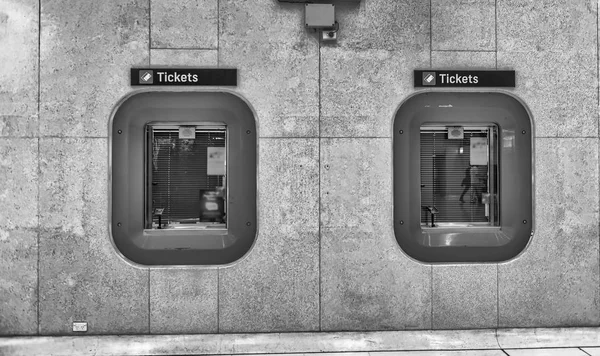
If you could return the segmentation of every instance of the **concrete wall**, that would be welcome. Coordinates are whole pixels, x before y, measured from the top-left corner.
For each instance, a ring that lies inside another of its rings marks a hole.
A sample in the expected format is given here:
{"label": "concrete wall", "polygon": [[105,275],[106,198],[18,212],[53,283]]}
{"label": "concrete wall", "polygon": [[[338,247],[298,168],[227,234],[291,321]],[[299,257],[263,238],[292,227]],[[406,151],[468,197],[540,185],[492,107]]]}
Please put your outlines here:
{"label": "concrete wall", "polygon": [[[598,4],[591,0],[363,0],[359,6],[337,6],[340,36],[337,44],[320,44],[316,36],[302,28],[303,5],[279,3],[275,0],[126,0],[116,1],[0,0],[0,335],[70,335],[72,320],[88,320],[90,334],[190,333],[473,328],[599,325],[599,241]],[[235,265],[221,268],[158,269],[132,267],[116,255],[108,236],[108,122],[111,109],[129,91],[129,67],[148,65],[236,66],[240,75],[237,90],[256,108],[259,130],[259,234],[252,253]],[[398,247],[392,229],[391,119],[400,102],[413,92],[412,70],[431,67],[515,69],[518,83],[512,92],[524,100],[532,110],[535,124],[535,234],[527,251],[517,259],[503,264],[429,265],[410,260]]]}

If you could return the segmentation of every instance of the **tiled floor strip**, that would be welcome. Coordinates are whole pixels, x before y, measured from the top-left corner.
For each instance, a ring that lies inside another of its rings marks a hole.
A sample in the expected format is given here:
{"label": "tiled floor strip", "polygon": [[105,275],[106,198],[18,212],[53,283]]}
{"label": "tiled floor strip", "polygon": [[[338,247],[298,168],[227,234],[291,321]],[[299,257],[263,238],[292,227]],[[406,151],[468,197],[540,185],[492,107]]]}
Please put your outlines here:
{"label": "tiled floor strip", "polygon": [[353,356],[354,352],[365,356],[428,355],[480,356],[511,355],[600,355],[600,328],[584,328],[453,330],[424,330],[368,332],[295,333],[244,334],[153,335],[101,336],[25,337],[0,337],[0,355],[52,356],[73,355],[196,355],[273,354],[344,353],[339,356]]}

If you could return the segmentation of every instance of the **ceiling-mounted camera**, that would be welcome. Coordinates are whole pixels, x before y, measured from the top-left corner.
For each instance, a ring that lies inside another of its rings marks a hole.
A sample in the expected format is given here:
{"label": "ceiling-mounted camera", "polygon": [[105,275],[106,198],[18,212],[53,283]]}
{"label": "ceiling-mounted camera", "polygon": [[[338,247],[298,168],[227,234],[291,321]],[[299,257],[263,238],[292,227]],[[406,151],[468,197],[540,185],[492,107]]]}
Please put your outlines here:
{"label": "ceiling-mounted camera", "polygon": [[322,40],[327,41],[332,41],[337,39],[337,33],[339,28],[339,24],[336,20],[332,28],[323,28],[321,31],[322,36]]}

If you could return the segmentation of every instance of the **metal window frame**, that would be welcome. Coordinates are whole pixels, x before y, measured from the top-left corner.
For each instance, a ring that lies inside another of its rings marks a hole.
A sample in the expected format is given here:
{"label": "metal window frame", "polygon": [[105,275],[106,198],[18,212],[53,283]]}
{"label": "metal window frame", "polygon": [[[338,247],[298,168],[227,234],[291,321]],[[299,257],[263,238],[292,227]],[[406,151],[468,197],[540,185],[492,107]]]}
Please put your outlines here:
{"label": "metal window frame", "polygon": [[[451,91],[425,90],[413,94],[401,103],[394,116],[392,141],[393,203],[393,227],[395,237],[402,251],[415,260],[427,263],[483,263],[507,261],[521,254],[530,242],[534,230],[533,123],[530,112],[523,102],[512,94],[500,91]],[[500,144],[499,151],[501,198],[501,218],[500,228],[482,228],[472,227],[435,229],[422,229],[420,225],[420,210],[413,207],[420,206],[420,157],[420,127],[429,122],[442,124],[451,123],[495,123],[499,128],[499,142],[503,142],[505,135],[515,137],[512,151]]]}
{"label": "metal window frame", "polygon": [[[244,99],[230,90],[190,90],[163,91],[159,90],[143,90],[131,93],[122,99],[114,108],[109,124],[109,228],[111,241],[120,256],[129,263],[138,266],[221,266],[236,262],[248,254],[254,244],[257,233],[257,191],[258,135],[254,111]],[[175,124],[194,124],[200,121],[228,126],[229,143],[228,192],[229,197],[228,206],[229,217],[227,230],[198,230],[164,231],[144,231],[144,185],[145,125],[155,122],[171,122]]]}

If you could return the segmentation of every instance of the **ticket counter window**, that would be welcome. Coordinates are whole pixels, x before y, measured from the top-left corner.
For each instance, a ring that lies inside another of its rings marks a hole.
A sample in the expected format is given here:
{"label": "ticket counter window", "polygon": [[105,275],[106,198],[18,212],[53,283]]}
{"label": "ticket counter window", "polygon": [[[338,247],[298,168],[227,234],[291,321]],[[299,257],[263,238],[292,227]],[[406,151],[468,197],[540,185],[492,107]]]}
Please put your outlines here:
{"label": "ticket counter window", "polygon": [[226,166],[227,131],[225,126],[184,125],[180,126],[153,124],[146,127],[147,140],[146,211],[145,228],[153,230],[159,229],[198,230],[206,229],[227,230],[227,205]]}
{"label": "ticket counter window", "polygon": [[199,91],[189,92],[165,92],[153,91],[135,93],[125,98],[114,110],[109,137],[111,154],[110,187],[111,193],[110,233],[117,251],[128,260],[143,265],[224,265],[237,261],[250,251],[257,234],[257,128],[254,114],[248,103],[236,94],[224,92]]}
{"label": "ticket counter window", "polygon": [[472,126],[438,125],[430,124],[421,126],[420,137],[421,217],[421,224],[424,228],[431,227],[482,227],[499,226],[498,175],[498,129],[496,125]]}
{"label": "ticket counter window", "polygon": [[408,255],[422,262],[474,262],[478,263],[510,260],[524,251],[533,233],[533,125],[530,114],[521,101],[511,95],[502,93],[448,92],[423,92],[410,97],[399,107],[394,120],[393,152],[394,190],[394,233],[399,245]]}

